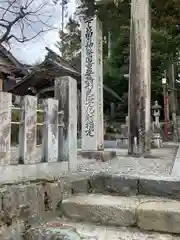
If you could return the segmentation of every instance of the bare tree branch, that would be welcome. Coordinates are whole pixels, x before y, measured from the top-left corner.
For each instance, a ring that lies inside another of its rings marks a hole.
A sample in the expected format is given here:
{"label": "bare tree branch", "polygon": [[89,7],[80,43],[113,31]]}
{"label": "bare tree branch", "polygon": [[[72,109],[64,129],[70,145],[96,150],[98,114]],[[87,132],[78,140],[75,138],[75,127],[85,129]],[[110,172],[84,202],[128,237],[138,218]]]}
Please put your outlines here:
{"label": "bare tree branch", "polygon": [[[0,22],[0,27],[7,28],[7,25],[4,24]],[[0,21],[1,21],[1,20],[0,19]]]}
{"label": "bare tree branch", "polygon": [[31,1],[27,0],[25,6],[26,9],[32,4],[34,0],[29,0]]}
{"label": "bare tree branch", "polygon": [[[50,11],[48,7],[51,3],[40,2],[39,5],[37,0],[2,0],[0,8],[0,45],[4,42],[9,43],[13,39],[21,43],[29,41],[35,38],[40,34],[50,31],[54,29],[50,23],[51,18],[52,19],[53,15]],[[53,9],[51,6],[51,10]]]}
{"label": "bare tree branch", "polygon": [[8,11],[10,11],[10,9],[16,1],[17,0],[13,0],[10,4],[5,11],[2,16],[2,18],[3,20],[5,16]]}
{"label": "bare tree branch", "polygon": [[0,19],[0,21],[8,23],[10,23],[10,21],[4,19]]}
{"label": "bare tree branch", "polygon": [[16,12],[9,9],[3,8],[5,7],[0,6],[0,8],[3,12],[4,11],[2,18],[3,20],[7,12],[14,14],[16,13]]}
{"label": "bare tree branch", "polygon": [[7,42],[11,39],[13,39],[14,38],[17,42],[22,43],[35,39],[36,37],[42,33],[49,32],[47,31],[51,31],[51,29],[48,30],[47,28],[46,30],[42,30],[37,33],[33,36],[29,38],[25,37],[21,38],[14,36],[16,35],[11,35],[8,37],[8,41]]}

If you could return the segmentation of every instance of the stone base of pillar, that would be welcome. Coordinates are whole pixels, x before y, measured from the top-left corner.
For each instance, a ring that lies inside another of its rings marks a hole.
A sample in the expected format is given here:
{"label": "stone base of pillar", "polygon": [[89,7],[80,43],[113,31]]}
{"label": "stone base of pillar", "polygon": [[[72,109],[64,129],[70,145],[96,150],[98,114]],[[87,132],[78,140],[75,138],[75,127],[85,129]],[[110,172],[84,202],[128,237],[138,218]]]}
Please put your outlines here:
{"label": "stone base of pillar", "polygon": [[[151,141],[151,147],[154,148],[159,148],[163,147],[163,141],[161,135],[158,133],[153,133]],[[124,148],[128,148],[128,138],[127,138],[123,136],[122,137],[116,140],[116,142],[117,148],[124,149]],[[138,156],[138,154],[133,154],[136,155]]]}
{"label": "stone base of pillar", "polygon": [[163,141],[161,136],[160,133],[153,133],[152,138],[152,147],[155,148],[159,148],[163,147]]}
{"label": "stone base of pillar", "polygon": [[116,142],[117,148],[124,148],[124,147],[128,148],[128,137],[127,137],[123,135],[121,135],[117,140],[116,138]]}
{"label": "stone base of pillar", "polygon": [[89,151],[79,150],[78,152],[78,156],[83,157],[81,158],[91,159],[95,159],[99,161],[105,162],[113,159],[116,155],[116,151]]}
{"label": "stone base of pillar", "polygon": [[176,122],[178,135],[178,142],[180,139],[180,115],[177,115],[176,118]]}

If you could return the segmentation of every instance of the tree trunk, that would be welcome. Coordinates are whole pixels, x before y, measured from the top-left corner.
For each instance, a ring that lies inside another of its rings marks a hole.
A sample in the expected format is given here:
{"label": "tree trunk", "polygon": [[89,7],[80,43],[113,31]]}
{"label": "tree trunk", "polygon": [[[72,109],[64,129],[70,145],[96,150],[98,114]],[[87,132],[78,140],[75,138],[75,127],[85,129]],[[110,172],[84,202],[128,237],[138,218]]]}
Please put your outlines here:
{"label": "tree trunk", "polygon": [[150,9],[149,0],[132,0],[131,7],[131,17],[130,52],[130,68],[129,91],[129,145],[128,152],[130,155],[134,155],[139,156],[149,154],[151,145],[151,119],[150,115],[151,103],[151,30]]}
{"label": "tree trunk", "polygon": [[173,141],[178,142],[178,135],[177,128],[176,113],[176,106],[175,91],[175,72],[174,65],[172,62],[171,67],[171,72],[172,88],[172,113],[173,129]]}

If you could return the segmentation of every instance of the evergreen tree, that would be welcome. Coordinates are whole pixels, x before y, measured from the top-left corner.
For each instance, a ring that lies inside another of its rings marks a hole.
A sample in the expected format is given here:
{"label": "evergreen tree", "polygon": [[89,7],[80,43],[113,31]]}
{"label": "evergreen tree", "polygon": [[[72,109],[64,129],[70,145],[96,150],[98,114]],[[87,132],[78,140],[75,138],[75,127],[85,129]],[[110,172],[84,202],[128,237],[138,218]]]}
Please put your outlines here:
{"label": "evergreen tree", "polygon": [[[129,49],[130,17],[130,0],[125,1],[121,1],[117,8],[114,4],[101,5],[97,10],[98,15],[103,24],[103,33],[104,45],[103,49],[104,57],[104,81],[106,85],[117,92],[123,98],[123,107],[127,112],[128,94],[128,80],[127,75],[129,71]],[[168,69],[169,65],[173,62],[177,65],[176,69],[180,69],[179,64],[180,42],[180,22],[179,18],[180,14],[180,0],[152,0],[151,12],[152,22],[152,55],[151,59],[152,65],[152,100],[156,99],[160,101],[162,100],[162,86],[161,81],[164,71]],[[79,24],[74,20],[71,17],[68,22],[64,33],[59,32],[60,40],[63,34],[64,39],[62,48],[61,41],[56,44],[62,53],[63,52],[66,59],[71,60],[80,56],[81,40],[81,34]],[[111,33],[111,53],[108,57],[108,34]]]}
{"label": "evergreen tree", "polygon": [[[58,41],[56,45],[66,60],[72,60],[79,57],[80,53],[81,43],[81,34],[80,27],[77,21],[76,21],[70,17],[66,25],[64,32],[61,30],[59,31],[59,35],[60,41]],[[62,40],[63,38],[63,42]]]}

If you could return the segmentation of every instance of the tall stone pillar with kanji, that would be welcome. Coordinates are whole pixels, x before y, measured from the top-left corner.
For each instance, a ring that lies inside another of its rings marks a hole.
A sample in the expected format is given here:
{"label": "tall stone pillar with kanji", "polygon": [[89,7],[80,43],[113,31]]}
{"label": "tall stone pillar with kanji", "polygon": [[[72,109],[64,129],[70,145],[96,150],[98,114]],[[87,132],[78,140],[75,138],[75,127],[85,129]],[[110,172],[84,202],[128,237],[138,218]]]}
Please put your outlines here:
{"label": "tall stone pillar with kanji", "polygon": [[93,150],[91,151],[103,150],[104,139],[104,135],[103,104],[103,64],[102,51],[103,47],[102,38],[102,25],[100,21],[96,15],[95,15],[93,2],[78,1],[79,7],[81,14],[79,18],[81,22],[81,30],[82,34],[81,41],[81,65],[82,72],[81,85],[81,92],[82,100],[81,98],[82,106],[82,135],[82,150],[86,151]]}

